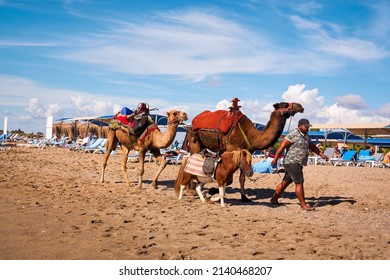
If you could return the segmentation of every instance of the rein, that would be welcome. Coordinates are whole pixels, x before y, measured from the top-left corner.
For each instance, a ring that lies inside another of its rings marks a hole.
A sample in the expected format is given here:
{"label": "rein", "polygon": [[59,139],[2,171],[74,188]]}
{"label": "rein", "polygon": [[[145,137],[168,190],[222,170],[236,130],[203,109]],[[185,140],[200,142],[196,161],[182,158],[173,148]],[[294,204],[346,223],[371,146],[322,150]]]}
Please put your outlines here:
{"label": "rein", "polygon": [[241,126],[239,122],[237,123],[241,133],[242,133],[243,136],[247,146],[249,147],[247,148],[251,151],[253,151],[253,149],[248,139]]}
{"label": "rein", "polygon": [[[253,182],[257,182],[256,181],[270,175],[272,175],[275,173],[271,173],[267,174],[263,174],[259,176],[253,177],[247,177],[247,179]],[[277,173],[278,179],[279,177],[278,181],[279,180],[282,178],[280,173]]]}
{"label": "rein", "polygon": [[286,112],[290,112],[288,111],[293,108],[293,103],[289,103],[289,106],[286,108],[279,108],[277,111],[281,113],[281,117],[285,119],[286,121],[289,117],[290,118],[288,127],[287,131],[290,131],[291,123],[292,119],[294,115],[290,115],[286,117],[285,114]]}

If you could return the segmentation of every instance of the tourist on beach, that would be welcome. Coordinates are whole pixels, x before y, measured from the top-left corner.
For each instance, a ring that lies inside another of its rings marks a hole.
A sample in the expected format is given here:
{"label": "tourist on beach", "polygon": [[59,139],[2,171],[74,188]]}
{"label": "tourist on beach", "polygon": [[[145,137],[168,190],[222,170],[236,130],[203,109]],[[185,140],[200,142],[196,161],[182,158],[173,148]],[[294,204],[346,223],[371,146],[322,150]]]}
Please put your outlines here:
{"label": "tourist on beach", "polygon": [[144,132],[148,125],[152,123],[154,123],[151,117],[150,118],[149,108],[149,104],[145,103],[139,103],[137,108],[134,113],[134,124],[133,129],[134,133],[138,138]]}
{"label": "tourist on beach", "polygon": [[91,144],[92,140],[92,133],[87,133],[89,134],[85,134],[85,136],[82,141],[82,146],[89,146]]}
{"label": "tourist on beach", "polygon": [[386,153],[384,157],[383,162],[385,164],[389,164],[390,162],[390,151]]}
{"label": "tourist on beach", "polygon": [[298,123],[298,127],[287,134],[277,151],[274,158],[271,163],[274,166],[276,166],[278,159],[286,148],[287,150],[283,164],[285,170],[285,174],[283,179],[277,186],[273,196],[271,199],[271,203],[275,204],[279,204],[278,200],[280,196],[291,183],[295,182],[295,192],[300,204],[302,210],[312,210],[314,209],[307,204],[305,200],[303,182],[304,184],[303,171],[303,166],[307,165],[309,151],[312,151],[328,161],[329,158],[320,151],[312,142],[308,134],[309,129],[311,125],[307,119],[300,119]]}
{"label": "tourist on beach", "polygon": [[333,158],[341,158],[341,153],[338,147],[338,146],[337,144],[334,148]]}

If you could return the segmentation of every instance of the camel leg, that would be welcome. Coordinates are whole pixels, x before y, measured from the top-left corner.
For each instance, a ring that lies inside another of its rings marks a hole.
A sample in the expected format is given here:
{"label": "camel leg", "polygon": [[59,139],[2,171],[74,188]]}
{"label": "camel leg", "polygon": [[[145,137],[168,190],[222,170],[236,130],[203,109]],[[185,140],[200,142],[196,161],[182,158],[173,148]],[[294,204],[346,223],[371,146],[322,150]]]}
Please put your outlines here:
{"label": "camel leg", "polygon": [[107,148],[106,151],[103,157],[102,165],[101,178],[101,183],[104,183],[104,179],[105,167],[106,169],[108,159],[110,155],[111,151],[110,152]]}
{"label": "camel leg", "polygon": [[239,179],[240,185],[241,201],[244,202],[250,202],[251,200],[247,198],[246,193],[245,195],[245,190],[244,186],[245,182],[245,174],[240,168],[240,174]]}
{"label": "camel leg", "polygon": [[121,165],[122,172],[126,182],[126,184],[128,187],[132,187],[133,186],[129,180],[127,173],[127,162],[128,158],[129,150],[125,145],[122,145],[122,149],[123,155]]}
{"label": "camel leg", "polygon": [[118,140],[115,135],[115,132],[111,131],[113,132],[110,131],[108,136],[107,137],[106,149],[105,153],[103,157],[102,166],[101,179],[101,183],[104,183],[104,178],[105,170],[107,165],[108,159],[112,151],[115,150],[116,147],[118,143]]}
{"label": "camel leg", "polygon": [[139,168],[138,181],[138,185],[139,189],[142,189],[142,181],[144,173],[144,169],[145,157],[146,151],[142,149],[142,151],[140,148],[138,157],[139,159]]}
{"label": "camel leg", "polygon": [[203,204],[205,201],[205,199],[202,193],[202,191],[201,191],[204,184],[198,183],[196,187],[196,191],[202,202]]}
{"label": "camel leg", "polygon": [[156,159],[159,163],[159,167],[155,175],[151,184],[156,190],[158,187],[158,182],[157,184],[158,178],[159,176],[166,166],[166,161],[164,157],[160,154],[159,149],[158,151],[154,150],[153,151],[151,150]]}

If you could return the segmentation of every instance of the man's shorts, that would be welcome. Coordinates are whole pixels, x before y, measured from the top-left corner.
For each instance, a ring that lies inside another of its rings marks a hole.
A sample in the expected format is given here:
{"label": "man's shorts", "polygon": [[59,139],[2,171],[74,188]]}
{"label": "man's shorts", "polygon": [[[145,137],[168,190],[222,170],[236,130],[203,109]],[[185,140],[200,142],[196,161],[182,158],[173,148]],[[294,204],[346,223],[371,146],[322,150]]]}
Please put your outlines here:
{"label": "man's shorts", "polygon": [[285,169],[285,174],[283,180],[284,181],[285,181],[289,184],[293,182],[296,184],[302,183],[304,182],[303,173],[303,166],[299,164],[294,163],[292,164],[285,164],[283,165]]}

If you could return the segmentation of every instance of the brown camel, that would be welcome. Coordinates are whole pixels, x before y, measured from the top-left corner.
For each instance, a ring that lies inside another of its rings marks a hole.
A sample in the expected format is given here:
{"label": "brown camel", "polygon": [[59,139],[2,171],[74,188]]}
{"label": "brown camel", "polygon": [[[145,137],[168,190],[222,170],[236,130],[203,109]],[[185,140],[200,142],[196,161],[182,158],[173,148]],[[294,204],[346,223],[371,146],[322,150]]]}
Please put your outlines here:
{"label": "brown camel", "polygon": [[137,150],[139,153],[139,161],[140,167],[138,185],[141,190],[142,186],[142,177],[144,173],[144,167],[145,155],[148,150],[151,152],[159,163],[159,168],[152,181],[152,186],[157,189],[157,181],[160,174],[166,166],[165,158],[160,154],[160,149],[169,147],[174,140],[178,127],[180,123],[187,120],[188,118],[186,113],[180,111],[172,110],[167,113],[167,125],[166,132],[163,133],[158,129],[153,130],[149,135],[147,135],[143,142],[137,138],[134,134],[130,134],[126,131],[120,128],[114,130],[110,128],[108,132],[107,139],[106,150],[103,157],[101,181],[103,184],[104,180],[104,173],[110,153],[117,147],[118,141],[121,145],[123,155],[121,167],[127,186],[131,187],[132,185],[127,177],[126,167],[129,151],[133,149]]}
{"label": "brown camel", "polygon": [[[189,141],[190,154],[201,152],[202,149],[207,148],[214,151],[232,151],[238,148],[243,149],[247,149],[252,152],[256,150],[260,150],[268,148],[277,142],[283,131],[286,121],[290,116],[294,116],[298,112],[303,113],[304,109],[300,103],[291,103],[281,102],[273,105],[275,109],[271,114],[270,118],[264,130],[261,131],[255,128],[254,124],[244,115],[232,129],[229,133],[218,136],[218,134],[214,131],[200,129],[196,131],[189,130],[187,137]],[[251,201],[246,197],[244,187],[245,179],[245,175],[241,171],[240,176],[240,183],[241,201]]]}

